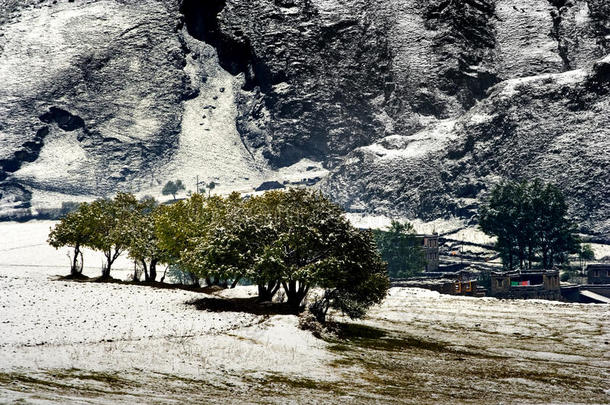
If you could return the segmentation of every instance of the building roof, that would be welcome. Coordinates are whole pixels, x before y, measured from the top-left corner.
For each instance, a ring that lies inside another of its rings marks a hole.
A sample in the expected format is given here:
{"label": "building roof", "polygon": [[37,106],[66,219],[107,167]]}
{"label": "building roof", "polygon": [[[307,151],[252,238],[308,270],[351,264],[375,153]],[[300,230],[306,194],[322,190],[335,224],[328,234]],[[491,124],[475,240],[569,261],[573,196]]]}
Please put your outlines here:
{"label": "building roof", "polygon": [[550,269],[550,270],[543,269],[537,270],[530,269],[523,271],[519,271],[495,272],[490,273],[494,276],[500,276],[507,277],[516,276],[539,275],[545,274],[550,275],[555,275],[559,274],[559,271]]}
{"label": "building roof", "polygon": [[268,181],[264,182],[255,189],[255,191],[264,191],[278,189],[283,189],[286,187],[285,186],[277,181]]}
{"label": "building roof", "polygon": [[610,264],[590,264],[587,266],[587,270],[610,270]]}
{"label": "building roof", "polygon": [[582,290],[581,289],[580,294],[595,301],[602,303],[610,304],[610,298],[605,297],[601,295],[588,290]]}

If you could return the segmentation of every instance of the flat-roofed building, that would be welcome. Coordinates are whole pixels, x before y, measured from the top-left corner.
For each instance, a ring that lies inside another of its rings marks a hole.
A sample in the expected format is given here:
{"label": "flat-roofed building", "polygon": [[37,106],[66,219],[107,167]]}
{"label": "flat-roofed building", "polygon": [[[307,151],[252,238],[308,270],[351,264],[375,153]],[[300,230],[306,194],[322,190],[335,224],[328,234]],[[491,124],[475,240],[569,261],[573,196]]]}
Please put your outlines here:
{"label": "flat-roofed building", "polygon": [[559,271],[555,270],[527,270],[525,271],[517,271],[494,273],[491,274],[491,278],[490,295],[498,298],[514,298],[547,299],[557,300],[561,299],[561,295],[559,275]]}
{"label": "flat-roofed building", "polygon": [[610,264],[591,264],[587,266],[587,284],[610,284]]}
{"label": "flat-roofed building", "polygon": [[426,265],[425,272],[435,272],[439,270],[439,238],[438,234],[420,234],[416,236],[421,240],[424,253],[426,261]]}

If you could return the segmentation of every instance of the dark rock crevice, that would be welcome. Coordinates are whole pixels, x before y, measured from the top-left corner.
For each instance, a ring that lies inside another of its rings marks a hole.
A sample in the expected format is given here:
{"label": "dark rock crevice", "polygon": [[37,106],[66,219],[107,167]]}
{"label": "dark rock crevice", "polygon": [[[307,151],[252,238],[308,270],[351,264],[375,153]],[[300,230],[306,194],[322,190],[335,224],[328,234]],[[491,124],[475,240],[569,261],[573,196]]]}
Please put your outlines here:
{"label": "dark rock crevice", "polygon": [[65,131],[74,131],[81,128],[85,128],[85,122],[80,116],[74,115],[67,111],[57,107],[51,107],[47,113],[42,114],[39,118],[41,121],[48,124],[55,123],[57,124],[59,128]]}
{"label": "dark rock crevice", "polygon": [[58,107],[51,107],[48,111],[38,117],[41,122],[48,124],[38,129],[35,136],[30,140],[24,143],[15,151],[11,157],[0,160],[0,181],[4,180],[8,177],[8,173],[13,173],[19,170],[25,162],[32,162],[36,161],[44,145],[44,140],[50,132],[50,125],[55,124],[62,130],[70,132],[82,129],[87,132],[84,120],[80,117]]}
{"label": "dark rock crevice", "polygon": [[220,64],[225,70],[234,75],[244,72],[245,78],[244,90],[250,91],[258,86],[262,91],[269,91],[274,81],[270,70],[262,61],[257,59],[247,37],[243,36],[243,32],[239,31],[234,32],[232,36],[228,35],[222,30],[219,15],[226,6],[226,0],[212,0],[205,2],[198,0],[184,0],[180,9],[184,18],[184,23],[189,34],[199,40],[207,43],[216,49]]}
{"label": "dark rock crevice", "polygon": [[36,134],[32,140],[26,142],[18,149],[13,154],[13,156],[6,159],[0,159],[0,181],[4,180],[8,177],[8,173],[12,173],[18,171],[24,162],[33,162],[37,159],[44,144],[45,137],[49,134],[50,130],[48,126],[44,126],[38,130]]}
{"label": "dark rock crevice", "polygon": [[[0,201],[5,200],[9,201],[13,200],[17,202],[14,206],[13,209],[22,214],[29,215],[31,206],[32,191],[24,186],[11,180],[5,181],[0,180]],[[13,215],[0,214],[0,221],[9,220],[16,220]]]}

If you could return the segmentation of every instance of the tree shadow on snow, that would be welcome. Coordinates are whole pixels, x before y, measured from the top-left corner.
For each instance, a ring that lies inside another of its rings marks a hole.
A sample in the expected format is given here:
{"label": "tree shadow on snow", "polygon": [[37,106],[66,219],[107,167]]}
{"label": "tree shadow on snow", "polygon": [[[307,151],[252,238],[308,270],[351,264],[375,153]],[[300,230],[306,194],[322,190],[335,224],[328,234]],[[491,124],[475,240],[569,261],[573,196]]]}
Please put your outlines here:
{"label": "tree shadow on snow", "polygon": [[154,281],[142,281],[122,280],[110,277],[88,277],[84,275],[72,276],[74,275],[62,276],[58,275],[51,279],[58,281],[68,281],[86,283],[102,283],[126,285],[134,286],[149,287],[159,289],[182,290],[207,294],[211,294],[217,292],[220,288],[216,286],[206,287],[202,287],[197,285],[177,284]]}
{"label": "tree shadow on snow", "polygon": [[232,298],[206,297],[188,302],[188,304],[193,305],[199,310],[203,310],[213,312],[239,312],[257,315],[278,315],[295,314],[295,309],[285,303],[260,302],[257,297],[241,298]]}

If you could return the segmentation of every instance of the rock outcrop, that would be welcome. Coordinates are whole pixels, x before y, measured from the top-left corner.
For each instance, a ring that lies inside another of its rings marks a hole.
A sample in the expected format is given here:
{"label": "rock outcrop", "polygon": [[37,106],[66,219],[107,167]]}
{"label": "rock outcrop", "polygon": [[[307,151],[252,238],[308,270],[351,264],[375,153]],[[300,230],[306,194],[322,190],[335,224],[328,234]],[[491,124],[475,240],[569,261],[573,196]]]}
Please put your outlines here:
{"label": "rock outcrop", "polygon": [[391,60],[382,20],[375,17],[373,2],[361,0],[341,3],[305,0],[250,1],[218,0],[207,2],[185,0],[182,8],[189,33],[195,37],[212,44],[217,48],[221,65],[234,74],[241,73],[245,74],[245,84],[237,101],[239,110],[237,121],[238,129],[251,149],[262,149],[265,157],[275,166],[289,165],[306,156],[322,160],[347,153],[355,146],[365,145],[385,134],[384,117],[384,102],[387,85],[391,80],[390,69]]}
{"label": "rock outcrop", "polygon": [[607,186],[610,176],[610,117],[606,112],[610,107],[610,56],[586,70],[577,70],[556,74],[548,74],[505,81],[492,88],[489,96],[457,120],[441,121],[412,136],[392,136],[351,152],[323,184],[322,188],[348,209],[431,219],[451,215],[474,217],[478,201],[486,195],[491,186],[505,179],[521,180],[539,178],[557,183],[567,194],[573,214],[584,230],[610,236],[610,190]]}
{"label": "rock outcrop", "polygon": [[0,179],[25,186],[70,194],[92,194],[101,195],[147,182],[159,161],[169,160],[180,130],[183,100],[192,94],[185,71],[184,51],[178,34],[179,16],[177,8],[160,1],[119,2],[102,0],[95,2],[15,2],[18,6],[11,12],[1,11],[4,20],[1,26],[0,49]]}

